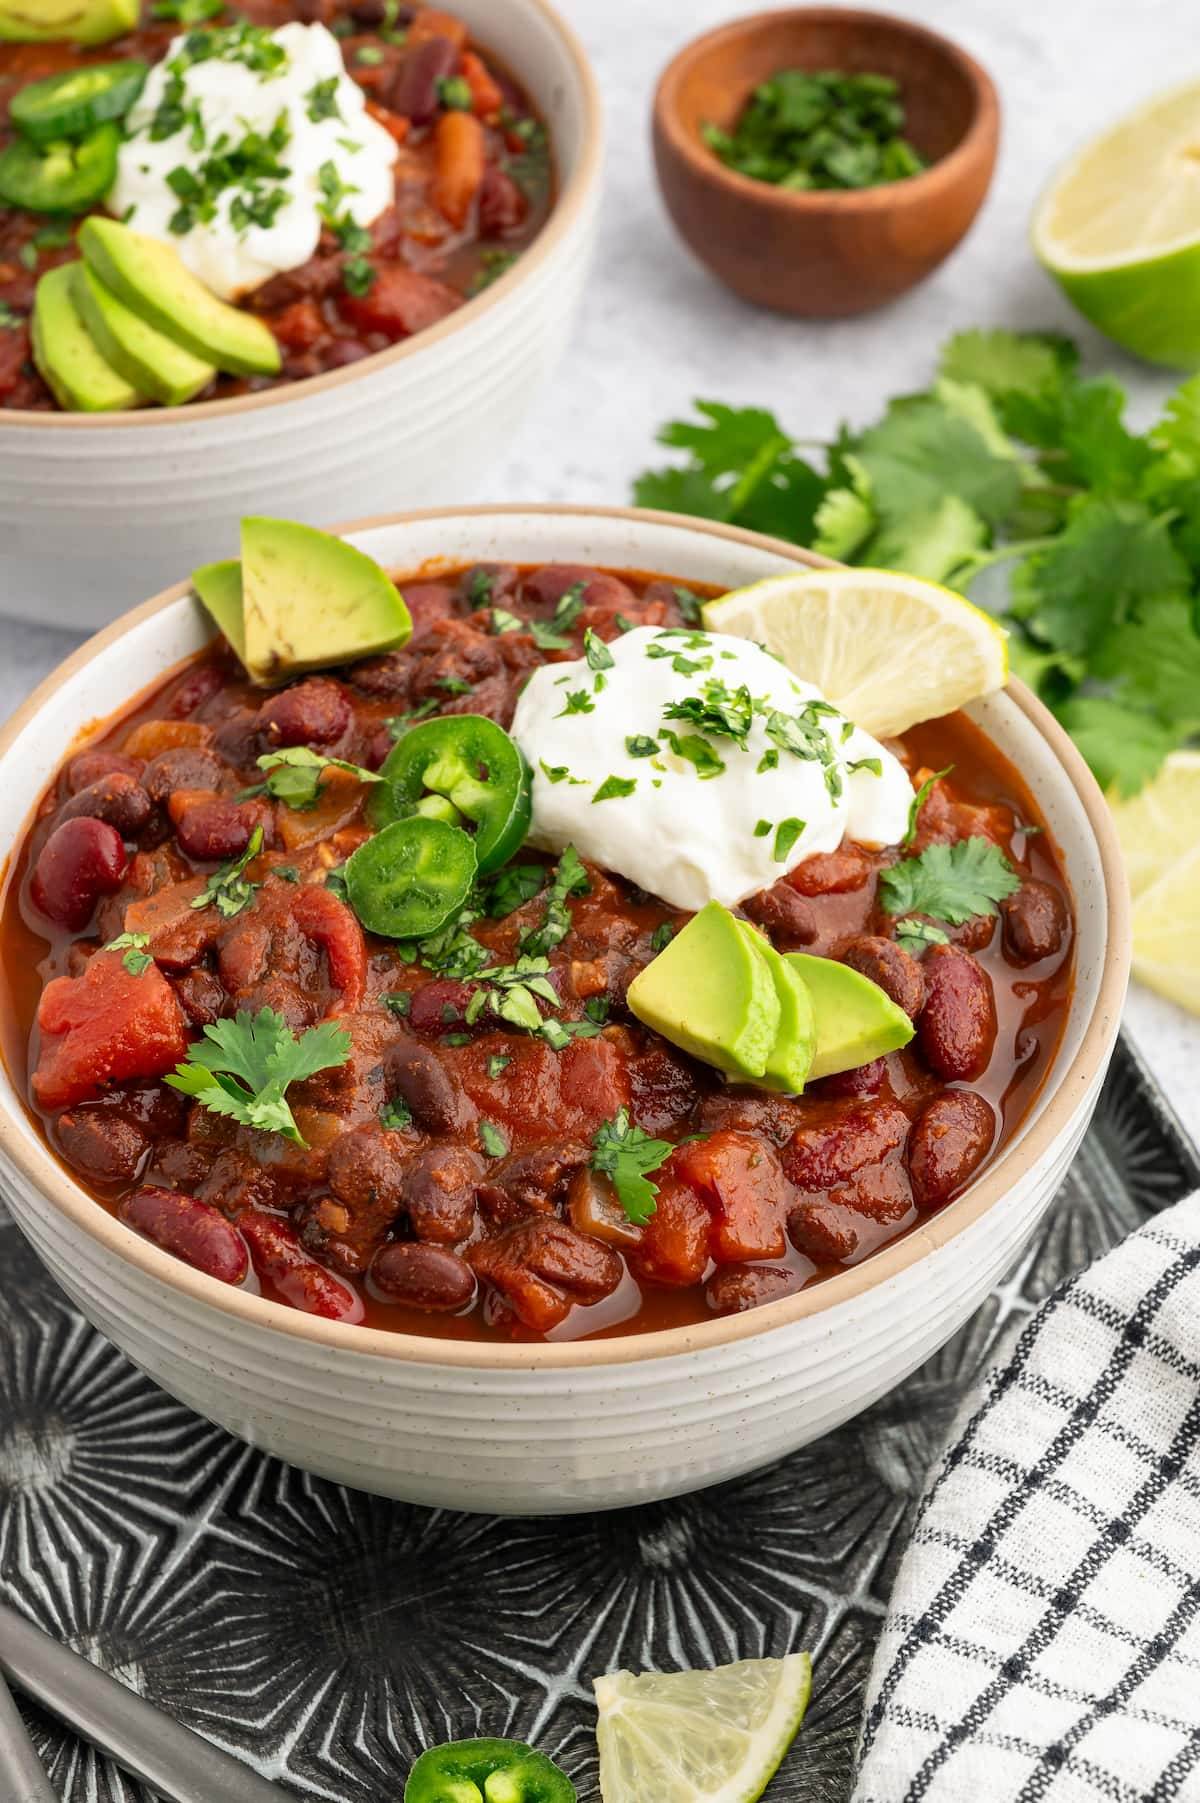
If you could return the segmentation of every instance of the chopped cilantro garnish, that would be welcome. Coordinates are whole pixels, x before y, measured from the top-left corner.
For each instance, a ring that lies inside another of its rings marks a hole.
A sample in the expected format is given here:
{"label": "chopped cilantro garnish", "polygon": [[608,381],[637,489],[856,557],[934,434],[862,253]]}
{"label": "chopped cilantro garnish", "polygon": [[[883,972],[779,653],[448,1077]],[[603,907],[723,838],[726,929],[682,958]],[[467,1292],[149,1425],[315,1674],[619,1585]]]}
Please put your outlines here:
{"label": "chopped cilantro garnish", "polygon": [[657,954],[664,950],[674,937],[675,929],[672,923],[664,922],[655,928],[651,936],[650,943],[652,951]]}
{"label": "chopped cilantro garnish", "polygon": [[264,754],[257,759],[258,766],[268,773],[265,782],[243,793],[243,798],[264,792],[296,811],[309,811],[317,805],[320,793],[321,779],[325,772],[335,769],[353,776],[361,783],[376,784],[384,780],[379,774],[344,760],[325,756],[302,745]]}
{"label": "chopped cilantro garnish", "polygon": [[765,819],[759,819],[753,830],[753,836],[758,837],[766,837],[773,829],[773,823]]}
{"label": "chopped cilantro garnish", "polygon": [[488,1058],[487,1071],[488,1077],[493,1080],[500,1076],[505,1069],[512,1063],[512,1057],[503,1055],[495,1054]]}
{"label": "chopped cilantro garnish", "polygon": [[910,917],[897,922],[895,930],[896,943],[911,955],[916,956],[930,944],[949,944],[949,937],[944,931],[932,923],[915,917]]}
{"label": "chopped cilantro garnish", "polygon": [[519,952],[527,956],[543,956],[564,939],[570,930],[571,916],[567,903],[572,896],[586,893],[590,887],[586,871],[574,847],[568,844],[561,855],[553,881],[546,895],[546,909],[542,924],[526,933],[520,941]]}
{"label": "chopped cilantro garnish", "polygon": [[604,671],[614,667],[614,659],[611,652],[602,639],[589,627],[584,632],[584,651],[587,665],[593,672]]}
{"label": "chopped cilantro garnish", "polygon": [[318,123],[331,118],[342,121],[342,116],[337,103],[337,91],[340,77],[335,74],[323,79],[319,80],[310,88],[305,96],[305,108],[310,121]]}
{"label": "chopped cilantro garnish", "polygon": [[384,993],[381,998],[384,1005],[387,1009],[402,1018],[407,1018],[411,1010],[411,991],[396,991]]}
{"label": "chopped cilantro garnish", "polygon": [[773,850],[773,860],[780,863],[785,862],[793,848],[805,829],[805,822],[795,817],[789,817],[779,823],[776,829]]}
{"label": "chopped cilantro garnish", "polygon": [[356,63],[360,66],[367,67],[376,67],[382,64],[384,60],[384,52],[376,46],[370,45],[365,45],[356,48],[354,54]]}
{"label": "chopped cilantro garnish", "polygon": [[996,913],[996,904],[1020,887],[1020,879],[1001,849],[983,836],[973,836],[952,845],[932,844],[917,857],[905,859],[880,871],[878,885],[879,902],[885,911],[896,916],[922,912],[956,926],[978,915]]}
{"label": "chopped cilantro garnish", "polygon": [[517,616],[506,610],[494,606],[490,611],[489,622],[493,634],[498,635],[512,631],[519,631],[524,629],[525,623]]}
{"label": "chopped cilantro garnish", "polygon": [[567,691],[564,707],[555,718],[559,718],[574,714],[591,714],[594,710],[594,702],[586,690]]}
{"label": "chopped cilantro garnish", "polygon": [[155,961],[145,948],[150,944],[150,934],[143,932],[125,932],[105,944],[102,949],[109,952],[124,951],[123,966],[130,975],[139,976]]}
{"label": "chopped cilantro garnish", "polygon": [[233,1020],[221,1020],[205,1027],[202,1038],[191,1045],[187,1057],[165,1081],[169,1085],[197,1099],[207,1110],[258,1130],[278,1133],[300,1145],[305,1145],[285,1096],[289,1086],[322,1070],[346,1063],[351,1051],[351,1035],[332,1022],[324,1022],[297,1036],[274,1010],[265,1007],[254,1016],[241,1009]]}
{"label": "chopped cilantro garnish", "polygon": [[665,728],[662,734],[674,754],[683,758],[694,766],[701,780],[709,780],[722,774],[727,767],[704,738],[694,735],[678,735]]}
{"label": "chopped cilantro garnish", "polygon": [[507,865],[482,885],[486,913],[493,918],[504,918],[540,893],[547,879],[547,871],[542,865]]}
{"label": "chopped cilantro garnish", "polygon": [[449,110],[470,111],[473,103],[470,85],[463,76],[439,77],[436,86],[437,96],[442,106]]}
{"label": "chopped cilantro garnish", "polygon": [[629,1220],[636,1225],[645,1225],[655,1212],[658,1186],[650,1181],[650,1174],[660,1168],[677,1148],[672,1143],[653,1138],[631,1123],[628,1110],[622,1106],[614,1119],[603,1123],[593,1138],[592,1169],[609,1178]]}
{"label": "chopped cilantro garnish", "polygon": [[921,784],[914,794],[909,811],[906,831],[900,845],[905,849],[910,848],[916,837],[921,809],[936,783],[950,773],[954,766],[950,765],[928,776]]}
{"label": "chopped cilantro garnish", "polygon": [[471,683],[465,679],[453,675],[436,679],[434,686],[451,696],[471,693]]}
{"label": "chopped cilantro garnish", "polygon": [[645,735],[632,735],[625,738],[625,746],[628,756],[637,759],[655,757],[660,749],[658,742],[655,738]]}
{"label": "chopped cilantro garnish", "polygon": [[403,1097],[397,1097],[383,1107],[379,1113],[379,1120],[385,1130],[403,1131],[412,1125],[413,1118],[411,1109]]}
{"label": "chopped cilantro garnish", "polygon": [[190,903],[194,909],[213,905],[223,918],[233,918],[252,901],[255,891],[261,886],[244,877],[245,868],[261,853],[263,842],[263,827],[256,825],[244,852],[237,858],[221,867],[207,878],[204,890]]}
{"label": "chopped cilantro garnish", "polygon": [[637,778],[624,778],[610,774],[599,786],[591,799],[593,805],[610,799],[625,798],[633,794],[637,786]]}
{"label": "chopped cilantro garnish", "polygon": [[482,1149],[490,1157],[497,1158],[505,1156],[509,1149],[509,1143],[499,1128],[489,1121],[481,1120],[479,1127],[479,1133]]}

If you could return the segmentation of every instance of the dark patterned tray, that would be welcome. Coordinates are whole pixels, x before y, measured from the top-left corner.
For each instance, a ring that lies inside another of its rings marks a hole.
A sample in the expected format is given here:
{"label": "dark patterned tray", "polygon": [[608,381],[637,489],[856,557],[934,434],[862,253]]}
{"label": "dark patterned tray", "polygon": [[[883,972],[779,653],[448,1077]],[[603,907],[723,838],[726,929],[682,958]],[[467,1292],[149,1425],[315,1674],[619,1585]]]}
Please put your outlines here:
{"label": "dark patterned tray", "polygon": [[[762,1473],[676,1502],[558,1521],[493,1519],[427,1511],[346,1491],[257,1454],[168,1399],[81,1319],[0,1211],[0,1594],[36,1622],[299,1795],[339,1803],[398,1803],[411,1758],[429,1742],[483,1732],[531,1739],[566,1766],[587,1803],[597,1799],[591,1676],[619,1666],[671,1669],[810,1647],[817,1667],[813,1700],[800,1741],[769,1792],[771,1803],[840,1803],[847,1795],[863,1685],[913,1506],[962,1395],[998,1336],[1068,1275],[1200,1182],[1200,1162],[1129,1044],[1122,1039],[1091,1132],[1036,1241],[971,1322],[901,1388],[832,1436]],[[67,1803],[145,1803],[146,1794],[30,1705],[33,1734]]]}

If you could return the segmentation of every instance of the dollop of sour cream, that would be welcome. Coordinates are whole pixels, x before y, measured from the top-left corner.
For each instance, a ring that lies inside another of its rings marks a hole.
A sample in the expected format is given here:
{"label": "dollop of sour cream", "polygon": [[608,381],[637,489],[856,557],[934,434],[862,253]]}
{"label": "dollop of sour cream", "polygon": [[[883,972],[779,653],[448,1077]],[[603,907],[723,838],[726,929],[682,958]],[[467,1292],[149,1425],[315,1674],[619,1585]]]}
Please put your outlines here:
{"label": "dollop of sour cream", "polygon": [[830,705],[813,685],[799,679],[753,642],[717,633],[636,627],[606,646],[591,638],[584,659],[537,668],[519,699],[511,731],[534,768],[530,843],[556,853],[571,842],[584,858],[621,875],[676,907],[697,911],[712,899],[729,907],[770,886],[809,856],[836,849],[845,836],[867,846],[896,844],[905,834],[914,790],[897,758]]}
{"label": "dollop of sour cream", "polygon": [[221,297],[230,300],[311,259],[323,225],[346,220],[364,228],[391,204],[397,144],[367,112],[364,92],[345,70],[340,43],[324,25],[293,22],[274,30],[245,24],[175,37],[165,60],[154,67],[126,124],[130,134],[119,152],[117,180],[106,204],[136,230],[172,244],[192,272]]}

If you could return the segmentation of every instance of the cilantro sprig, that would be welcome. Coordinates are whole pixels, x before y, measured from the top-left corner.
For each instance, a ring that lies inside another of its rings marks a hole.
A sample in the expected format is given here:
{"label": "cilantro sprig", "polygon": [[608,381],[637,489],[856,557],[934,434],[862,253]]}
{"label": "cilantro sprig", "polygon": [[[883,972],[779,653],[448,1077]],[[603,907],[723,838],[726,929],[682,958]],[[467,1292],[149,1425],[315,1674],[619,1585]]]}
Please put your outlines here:
{"label": "cilantro sprig", "polygon": [[249,879],[244,874],[248,866],[261,852],[263,844],[263,829],[259,824],[254,829],[243,853],[211,874],[207,879],[203,891],[191,901],[191,907],[198,909],[212,905],[223,918],[233,918],[251,902],[260,884]]}
{"label": "cilantro sprig", "polygon": [[1020,887],[1020,878],[998,846],[982,836],[973,836],[952,844],[932,844],[917,857],[907,858],[880,871],[878,885],[879,902],[885,911],[894,915],[926,914],[952,925],[960,925],[979,915],[996,913],[996,904]]}
{"label": "cilantro sprig", "polygon": [[265,793],[296,811],[309,811],[317,806],[323,774],[335,769],[354,777],[362,784],[377,784],[384,780],[380,775],[348,761],[323,755],[301,746],[284,749],[264,754],[257,759],[258,766],[267,773],[265,781],[243,792],[241,800]]}
{"label": "cilantro sprig", "polygon": [[658,1170],[677,1148],[670,1142],[654,1138],[632,1123],[627,1108],[621,1107],[614,1119],[603,1122],[593,1139],[592,1169],[609,1178],[630,1222],[636,1225],[645,1225],[656,1211],[658,1186],[650,1180],[650,1174]]}
{"label": "cilantro sprig", "polygon": [[[1111,377],[1082,377],[1075,345],[1056,334],[964,331],[946,343],[931,387],[892,402],[878,421],[861,430],[842,429],[820,462],[809,460],[773,412],[700,400],[695,419],[670,422],[658,435],[681,459],[639,477],[633,490],[640,505],[708,517],[776,535],[856,565],[894,568],[952,586],[993,610],[1008,630],[1011,664],[1060,718],[1101,781],[1131,794],[1150,778],[1173,748],[1200,739],[1200,376],[1184,383],[1146,434],[1125,425],[1123,391]],[[988,570],[995,572],[985,593],[972,586]]]}
{"label": "cilantro sprig", "polygon": [[241,1009],[233,1020],[220,1020],[205,1027],[202,1037],[190,1047],[187,1057],[165,1080],[168,1085],[198,1100],[207,1110],[261,1131],[277,1133],[301,1146],[306,1144],[296,1124],[285,1093],[291,1084],[347,1061],[351,1050],[351,1035],[331,1022],[324,1022],[297,1036],[275,1011],[266,1006],[255,1015]]}

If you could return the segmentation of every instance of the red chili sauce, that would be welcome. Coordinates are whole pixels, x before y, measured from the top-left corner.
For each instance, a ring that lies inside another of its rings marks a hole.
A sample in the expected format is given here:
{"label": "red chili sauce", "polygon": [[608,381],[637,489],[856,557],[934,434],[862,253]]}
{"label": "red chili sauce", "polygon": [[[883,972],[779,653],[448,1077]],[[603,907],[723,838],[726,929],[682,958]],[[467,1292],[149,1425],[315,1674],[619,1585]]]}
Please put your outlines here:
{"label": "red chili sauce", "polygon": [[[138,30],[88,51],[65,43],[0,43],[0,150],[11,139],[8,111],[14,94],[31,82],[94,62],[162,59],[179,31],[226,26],[242,19],[273,30],[293,20],[324,23],[340,38],[347,71],[369,95],[371,115],[398,140],[394,204],[370,226],[371,250],[357,255],[348,286],[344,273],[352,258],[328,228],[310,262],[272,278],[239,303],[266,320],[281,346],[282,370],[277,377],[218,376],[196,399],[227,398],[321,374],[358,362],[439,322],[504,273],[537,236],[554,205],[554,177],[546,129],[520,84],[491,53],[470,42],[465,25],[448,12],[385,0],[240,0],[200,27],[153,21],[148,4]],[[39,275],[75,257],[74,234],[78,221],[11,208],[0,201],[0,408],[55,410],[57,403],[31,360],[30,319]],[[470,110],[443,98],[461,78],[470,90]],[[363,259],[373,272],[364,291]]]}
{"label": "red chili sauce", "polygon": [[[654,930],[687,917],[598,868],[549,959],[564,1021],[599,1015],[604,1025],[557,1051],[538,1036],[466,1014],[472,986],[404,960],[396,944],[370,936],[324,879],[367,837],[363,784],[332,771],[312,812],[251,796],[263,752],[298,745],[377,769],[410,715],[486,713],[507,727],[521,685],[535,665],[579,656],[586,628],[612,639],[628,624],[679,625],[682,591],[666,580],[565,566],[486,566],[402,583],[415,625],[406,648],[267,693],[251,688],[223,644],[209,649],[86,741],[58,773],[13,861],[0,934],[4,1054],[51,1149],[92,1196],[195,1264],[310,1312],[395,1330],[475,1340],[532,1340],[665,1329],[768,1302],[859,1262],[953,1199],[1013,1134],[1041,1087],[1060,1043],[1071,987],[1071,901],[1057,851],[1020,776],[963,714],[932,721],[892,744],[914,781],[953,765],[927,795],[910,851],[843,848],[808,860],[743,907],[778,947],[842,959],[869,975],[917,1019],[911,1046],[862,1069],[813,1083],[799,1099],[728,1084],[635,1020],[624,1002],[630,982],[652,957]],[[298,1032],[333,1014],[353,1037],[350,1061],[293,1086],[288,1096],[308,1147],[222,1119],[159,1080],[207,1022],[271,1005]],[[876,904],[877,871],[903,856],[978,835],[1004,850],[1022,883],[998,911],[974,917],[917,959],[895,944],[895,921]],[[55,929],[31,898],[38,857],[53,830],[73,815],[115,827],[128,861],[72,932]],[[656,1173],[657,1210],[637,1227],[592,1165],[594,1136],[624,1108],[646,1134],[683,1144]],[[96,1088],[93,1054],[60,1060],[40,1106],[28,1080],[91,986],[98,986],[124,1048],[121,1078]],[[209,874],[245,849],[257,824],[267,847],[245,872],[254,887],[231,919],[194,904]],[[545,893],[468,928],[506,964],[545,912]],[[549,620],[569,588],[584,600],[565,647],[542,651],[526,627],[497,631],[493,607],[526,623]],[[147,932],[154,964],[135,977],[105,943],[127,931]],[[399,1094],[413,1117],[402,1131],[379,1118]]]}

